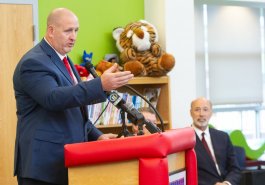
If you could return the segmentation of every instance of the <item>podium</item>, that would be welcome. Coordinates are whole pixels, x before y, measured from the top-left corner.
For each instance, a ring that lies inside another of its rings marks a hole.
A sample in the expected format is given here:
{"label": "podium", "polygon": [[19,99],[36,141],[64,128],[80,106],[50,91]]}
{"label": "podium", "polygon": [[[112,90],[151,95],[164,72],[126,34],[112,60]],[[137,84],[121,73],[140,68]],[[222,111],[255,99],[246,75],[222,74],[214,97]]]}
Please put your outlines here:
{"label": "podium", "polygon": [[65,145],[65,164],[68,169],[68,173],[69,185],[155,185],[197,185],[197,164],[195,151],[193,150],[196,141],[194,129],[190,128],[184,128],[172,130],[165,132],[148,135],[130,137],[90,142],[71,144]]}

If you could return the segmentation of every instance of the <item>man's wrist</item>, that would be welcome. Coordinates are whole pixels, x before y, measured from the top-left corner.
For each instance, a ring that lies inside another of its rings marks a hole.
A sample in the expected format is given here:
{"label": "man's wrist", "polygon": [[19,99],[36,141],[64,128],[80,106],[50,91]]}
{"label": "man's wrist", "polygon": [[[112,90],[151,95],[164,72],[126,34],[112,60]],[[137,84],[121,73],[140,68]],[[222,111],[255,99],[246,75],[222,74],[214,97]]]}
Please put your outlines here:
{"label": "man's wrist", "polygon": [[227,185],[232,185],[230,182],[226,181],[222,182]]}

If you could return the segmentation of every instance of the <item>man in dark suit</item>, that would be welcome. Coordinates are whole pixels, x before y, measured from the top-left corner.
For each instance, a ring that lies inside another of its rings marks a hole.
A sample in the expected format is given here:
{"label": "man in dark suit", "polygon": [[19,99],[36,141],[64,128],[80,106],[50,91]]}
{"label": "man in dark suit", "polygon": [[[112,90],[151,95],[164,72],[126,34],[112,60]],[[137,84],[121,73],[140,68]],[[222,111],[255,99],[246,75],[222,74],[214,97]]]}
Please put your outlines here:
{"label": "man in dark suit", "polygon": [[74,13],[67,9],[63,8],[59,8],[52,11],[49,15],[47,21],[47,28],[45,36],[43,40],[24,55],[16,67],[14,74],[13,79],[17,108],[17,115],[18,119],[15,148],[15,161],[14,175],[17,175],[19,185],[67,185],[68,181],[67,168],[64,167],[64,145],[70,143],[74,143],[114,138],[116,134],[103,134],[88,120],[87,115],[86,105],[101,102],[106,100],[105,91],[110,91],[126,84],[133,76],[129,71],[121,72],[117,71],[118,67],[116,64],[108,70],[99,78],[94,79],[90,81],[82,82],[73,64],[67,55],[72,49],[75,43],[79,26],[78,19]]}
{"label": "man in dark suit", "polygon": [[238,185],[240,182],[241,174],[240,169],[237,163],[233,146],[227,133],[208,127],[208,123],[212,115],[212,105],[210,101],[202,97],[192,101],[191,106],[190,113],[192,117],[193,121],[193,126],[196,133],[196,142],[195,149],[197,158],[198,180],[198,185]]}

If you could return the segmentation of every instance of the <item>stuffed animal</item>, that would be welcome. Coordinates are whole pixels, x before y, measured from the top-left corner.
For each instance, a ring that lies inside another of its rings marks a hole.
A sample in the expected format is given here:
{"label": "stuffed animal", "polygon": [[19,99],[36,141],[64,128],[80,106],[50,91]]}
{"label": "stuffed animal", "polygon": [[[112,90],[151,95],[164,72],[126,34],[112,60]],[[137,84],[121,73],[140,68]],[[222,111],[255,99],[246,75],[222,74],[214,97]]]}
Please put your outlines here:
{"label": "stuffed animal", "polygon": [[[98,76],[101,76],[104,72],[106,70],[111,67],[114,63],[118,63],[118,56],[115,54],[107,54],[103,60],[99,61],[95,68],[95,70]],[[87,66],[87,63],[92,63],[92,58],[93,54],[92,52],[88,53],[84,50],[82,58],[83,60],[81,64],[76,66],[76,68],[78,71],[80,76],[83,77],[89,77],[84,75],[88,74],[89,76],[89,72],[86,70],[85,66]],[[119,70],[123,70],[120,67],[119,65]]]}
{"label": "stuffed animal", "polygon": [[80,77],[82,81],[87,81],[87,79],[89,75],[89,73],[86,69],[86,68],[80,65],[75,64],[74,67],[75,65],[76,70],[77,70]]}
{"label": "stuffed animal", "polygon": [[[86,70],[85,66],[88,66],[87,63],[92,63],[92,58],[93,54],[92,52],[88,53],[84,50],[82,58],[83,59],[82,63],[78,66],[76,66],[77,71],[78,70],[80,77],[87,77],[89,76],[84,76],[84,74],[88,73],[88,74],[90,73]],[[103,72],[113,65],[111,62],[105,61],[103,60],[99,62],[95,68],[97,75],[100,76],[104,73]]]}
{"label": "stuffed animal", "polygon": [[88,53],[87,54],[86,50],[83,51],[83,57],[82,55],[83,62],[79,65],[85,67],[87,62],[91,62],[90,63],[92,62],[93,53],[92,52]]}
{"label": "stuffed animal", "polygon": [[139,20],[141,21],[134,22],[127,25],[123,28],[119,27],[114,29],[112,33],[113,37],[116,41],[116,45],[120,53],[120,63],[124,70],[128,70],[132,72],[136,76],[162,76],[167,74],[174,67],[175,63],[175,59],[172,55],[167,53],[163,51],[159,44],[157,43],[158,39],[158,34],[156,28],[151,24],[144,20]]}
{"label": "stuffed animal", "polygon": [[112,66],[114,64],[110,62],[105,60],[101,60],[96,66],[96,71],[99,76],[101,76],[104,72],[106,70]]}
{"label": "stuffed animal", "polygon": [[106,54],[103,60],[99,61],[97,65],[96,66],[96,71],[100,77],[102,73],[103,74],[105,70],[106,70],[112,66],[116,63],[118,64],[118,71],[122,71],[123,69],[119,64],[119,59],[117,55],[115,54]]}

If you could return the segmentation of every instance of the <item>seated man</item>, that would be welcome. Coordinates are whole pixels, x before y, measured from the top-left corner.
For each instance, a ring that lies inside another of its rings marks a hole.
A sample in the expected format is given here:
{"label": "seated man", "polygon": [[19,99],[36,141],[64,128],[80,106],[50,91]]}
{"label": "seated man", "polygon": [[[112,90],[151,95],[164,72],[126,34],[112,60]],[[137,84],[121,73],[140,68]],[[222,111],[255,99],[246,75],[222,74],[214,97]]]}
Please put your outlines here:
{"label": "seated man", "polygon": [[[147,121],[152,122],[150,123],[156,124],[156,115],[154,111],[149,107],[142,107],[137,110],[140,112],[141,112],[146,120]],[[139,130],[137,125],[132,124],[132,131],[134,135],[139,135],[150,134],[150,133],[145,127],[144,125],[143,128],[143,134],[140,134]]]}
{"label": "seated man", "polygon": [[239,185],[241,177],[241,172],[236,159],[235,156],[234,148],[227,133],[208,127],[208,123],[212,115],[212,105],[210,101],[203,97],[192,101],[191,106],[190,113],[193,120],[193,124],[192,125],[196,133],[196,141],[195,150],[197,158],[198,185]]}

